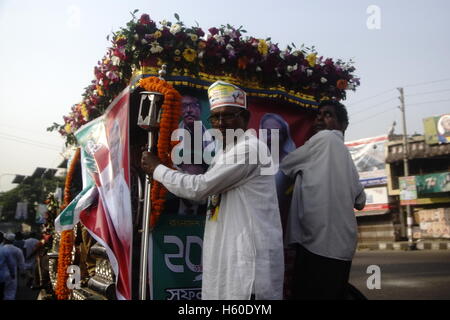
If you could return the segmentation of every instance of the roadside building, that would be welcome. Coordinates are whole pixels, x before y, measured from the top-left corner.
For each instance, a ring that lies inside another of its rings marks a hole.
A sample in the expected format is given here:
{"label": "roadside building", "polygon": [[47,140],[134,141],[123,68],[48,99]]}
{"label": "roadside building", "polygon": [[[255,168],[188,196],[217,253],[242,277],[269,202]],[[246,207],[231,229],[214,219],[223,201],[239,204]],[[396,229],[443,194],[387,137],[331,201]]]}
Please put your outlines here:
{"label": "roadside building", "polygon": [[425,135],[416,135],[408,138],[408,149],[409,177],[404,177],[403,159],[404,155],[403,136],[393,137],[387,145],[386,167],[388,192],[389,196],[397,198],[400,205],[401,237],[407,238],[405,206],[411,205],[413,214],[413,239],[417,240],[436,239],[450,239],[450,131],[446,134],[442,127],[442,118],[450,119],[450,115],[441,116],[424,119]]}

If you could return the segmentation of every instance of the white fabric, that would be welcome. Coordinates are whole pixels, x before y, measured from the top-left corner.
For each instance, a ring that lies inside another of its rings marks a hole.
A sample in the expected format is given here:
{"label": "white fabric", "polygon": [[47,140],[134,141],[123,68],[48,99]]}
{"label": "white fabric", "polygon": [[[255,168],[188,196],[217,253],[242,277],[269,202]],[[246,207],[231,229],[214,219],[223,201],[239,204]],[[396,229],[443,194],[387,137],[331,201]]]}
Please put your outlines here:
{"label": "white fabric", "polygon": [[365,204],[365,192],[359,181],[359,177],[349,152],[345,145],[342,132],[335,130],[324,130],[317,133],[301,147],[286,156],[281,165],[281,170],[287,175],[295,179],[295,187],[288,220],[286,239],[286,244],[298,243],[313,253],[326,257],[347,261],[352,260],[357,246],[357,227],[355,214],[353,209],[356,203]]}
{"label": "white fabric", "polygon": [[10,260],[12,267],[14,271],[14,275],[10,275],[10,277],[6,279],[5,283],[4,296],[4,300],[15,300],[17,288],[18,271],[22,272],[24,269],[24,259],[23,255],[22,250],[10,244],[6,244],[2,247],[4,251]]}
{"label": "white fabric", "polygon": [[10,233],[6,233],[4,236],[5,239],[9,241],[14,241],[16,236],[14,235],[16,234]]}
{"label": "white fabric", "polygon": [[[282,299],[284,268],[282,233],[274,176],[261,174],[262,164],[248,164],[249,152],[255,152],[260,148],[267,154],[267,146],[252,135],[247,142],[241,135],[235,147],[229,148],[224,152],[220,150],[214,158],[210,167],[204,175],[186,175],[159,164],[154,173],[154,179],[164,184],[169,191],[180,197],[196,200],[204,199],[214,194],[221,194],[221,202],[217,220],[207,218],[205,228],[203,248],[203,267],[202,300],[249,299],[254,292],[256,299]],[[241,163],[232,164],[235,153]]]}

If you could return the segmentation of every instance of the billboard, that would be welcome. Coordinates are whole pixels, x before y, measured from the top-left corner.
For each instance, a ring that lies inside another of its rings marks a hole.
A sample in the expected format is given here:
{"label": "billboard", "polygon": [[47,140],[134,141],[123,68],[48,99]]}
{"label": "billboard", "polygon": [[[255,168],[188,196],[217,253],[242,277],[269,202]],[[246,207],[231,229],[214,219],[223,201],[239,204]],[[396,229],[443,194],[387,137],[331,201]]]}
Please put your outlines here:
{"label": "billboard", "polygon": [[365,189],[366,197],[366,204],[363,210],[359,211],[355,210],[356,216],[373,215],[378,214],[382,214],[386,213],[390,210],[391,206],[389,204],[388,191],[386,186],[381,187],[374,187]]}
{"label": "billboard", "polygon": [[447,114],[439,116],[431,117],[423,119],[424,128],[425,136],[425,140],[427,144],[433,144],[450,143],[450,114]]}
{"label": "billboard", "polygon": [[437,173],[424,175],[416,176],[416,183],[419,195],[426,195],[433,194],[437,193],[450,192],[450,172],[445,172],[443,173]]}
{"label": "billboard", "polygon": [[418,198],[418,196],[416,184],[416,176],[409,176],[407,177],[399,177],[400,193],[400,200],[404,201],[405,200],[414,200]]}
{"label": "billboard", "polygon": [[385,166],[385,145],[389,138],[385,135],[375,137],[357,140],[356,141],[346,142],[346,146],[347,146],[360,176],[360,180],[363,186],[369,186],[382,185],[387,183],[387,176]]}

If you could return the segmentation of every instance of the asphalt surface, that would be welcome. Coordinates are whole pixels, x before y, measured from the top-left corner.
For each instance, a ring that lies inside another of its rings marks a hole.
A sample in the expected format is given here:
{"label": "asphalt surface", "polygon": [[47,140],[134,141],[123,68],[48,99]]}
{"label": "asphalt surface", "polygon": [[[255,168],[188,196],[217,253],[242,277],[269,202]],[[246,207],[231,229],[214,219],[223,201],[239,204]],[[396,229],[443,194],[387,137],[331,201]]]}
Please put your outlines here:
{"label": "asphalt surface", "polygon": [[[350,278],[350,282],[358,289],[370,300],[450,300],[450,250],[427,250],[425,251],[361,251],[357,253],[353,261]],[[368,272],[368,267],[372,265],[380,266],[380,289],[373,288],[369,289],[367,283],[373,287],[376,283],[374,271]]]}
{"label": "asphalt surface", "polygon": [[[450,250],[428,250],[426,251],[359,251],[354,258],[350,278],[350,282],[358,289],[370,300],[450,300]],[[40,290],[33,290],[25,286],[24,280],[20,280],[17,295],[17,300],[36,300]],[[368,266],[379,266],[380,274],[380,289],[368,289],[367,283],[369,278],[369,284],[375,284],[372,271],[371,274],[367,272]]]}

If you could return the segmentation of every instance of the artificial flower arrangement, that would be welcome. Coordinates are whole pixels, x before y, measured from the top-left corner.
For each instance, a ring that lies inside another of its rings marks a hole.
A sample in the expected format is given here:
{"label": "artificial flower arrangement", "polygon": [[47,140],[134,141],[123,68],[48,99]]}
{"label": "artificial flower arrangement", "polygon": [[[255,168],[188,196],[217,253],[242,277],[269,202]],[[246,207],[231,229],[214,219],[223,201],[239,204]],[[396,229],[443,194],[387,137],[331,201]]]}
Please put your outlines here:
{"label": "artificial flower arrangement", "polygon": [[199,26],[187,27],[175,13],[176,22],[162,21],[157,25],[148,14],[143,14],[137,19],[135,10],[132,14],[133,18],[126,26],[108,37],[112,44],[103,58],[94,69],[95,78],[85,90],[82,102],[73,106],[70,114],[64,117],[64,125],[55,124],[47,130],[57,130],[67,138],[66,144],[75,144],[74,132],[82,125],[102,114],[115,97],[128,85],[134,73],[142,68],[158,68],[166,63],[168,78],[172,75],[182,75],[195,77],[200,73],[218,76],[225,76],[258,83],[260,87],[267,88],[282,87],[285,91],[301,92],[313,96],[317,102],[325,98],[346,99],[346,90],[354,90],[361,82],[352,74],[355,70],[351,59],[348,63],[319,56],[314,47],[308,48],[302,45],[299,49],[293,44],[283,50],[269,38],[265,39],[243,36],[246,30],[228,25],[209,29],[207,35]]}

